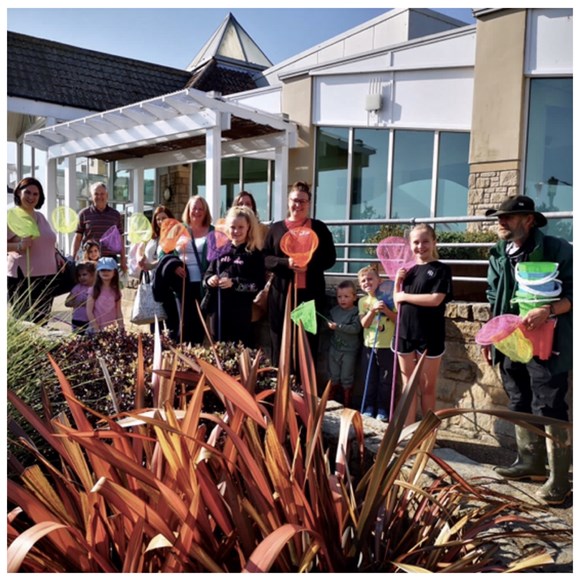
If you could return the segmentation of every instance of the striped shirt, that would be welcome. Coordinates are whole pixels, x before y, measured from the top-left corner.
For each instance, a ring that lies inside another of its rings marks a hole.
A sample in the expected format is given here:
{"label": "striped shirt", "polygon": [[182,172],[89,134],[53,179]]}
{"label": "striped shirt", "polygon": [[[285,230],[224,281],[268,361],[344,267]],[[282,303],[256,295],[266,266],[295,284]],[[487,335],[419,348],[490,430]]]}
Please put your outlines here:
{"label": "striped shirt", "polygon": [[[82,242],[83,243],[90,239],[100,242],[102,235],[112,226],[117,226],[121,235],[123,234],[123,227],[121,214],[115,209],[108,205],[100,212],[92,203],[89,207],[85,208],[79,212],[79,222],[76,233],[83,235]],[[101,256],[116,256],[105,248],[101,248]]]}

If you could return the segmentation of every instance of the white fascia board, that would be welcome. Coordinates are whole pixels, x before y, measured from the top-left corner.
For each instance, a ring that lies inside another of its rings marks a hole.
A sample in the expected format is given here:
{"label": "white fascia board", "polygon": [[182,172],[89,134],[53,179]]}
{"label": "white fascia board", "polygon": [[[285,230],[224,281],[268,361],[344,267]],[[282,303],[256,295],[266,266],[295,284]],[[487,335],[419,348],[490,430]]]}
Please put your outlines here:
{"label": "white fascia board", "polygon": [[10,112],[42,117],[53,118],[63,121],[78,119],[89,115],[93,115],[95,111],[59,105],[17,97],[8,97],[7,102],[7,111]]}
{"label": "white fascia board", "polygon": [[[473,36],[473,45],[475,42],[476,26],[472,25],[448,31],[441,32],[402,43],[358,54],[352,57],[339,59],[319,66],[315,66],[292,71],[285,75],[280,75],[280,79],[287,80],[293,77],[306,75],[315,76],[343,73],[388,71],[398,69],[392,64],[397,61],[397,56],[401,53],[412,51],[422,52],[426,49],[430,50],[439,43],[454,42],[463,37]],[[470,66],[474,66],[474,48],[473,51],[465,54],[457,50],[453,58],[445,62],[429,62],[417,60],[414,66],[405,65],[397,68],[401,70],[428,68],[450,68]]]}

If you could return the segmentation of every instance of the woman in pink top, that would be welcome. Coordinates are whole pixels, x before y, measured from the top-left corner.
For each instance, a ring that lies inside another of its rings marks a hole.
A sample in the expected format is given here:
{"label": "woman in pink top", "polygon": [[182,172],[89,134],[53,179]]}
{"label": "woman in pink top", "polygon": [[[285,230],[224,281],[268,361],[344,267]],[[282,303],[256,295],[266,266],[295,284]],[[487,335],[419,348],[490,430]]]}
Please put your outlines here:
{"label": "woman in pink top", "polygon": [[119,329],[124,330],[124,325],[121,304],[122,297],[120,287],[119,275],[115,259],[111,257],[103,257],[98,260],[96,267],[97,275],[93,286],[88,295],[87,306],[87,313],[89,321],[89,332],[96,332],[112,325],[117,325]]}
{"label": "woman in pink top", "polygon": [[[7,247],[8,257],[7,287],[9,300],[18,316],[24,316],[37,323],[46,323],[52,307],[53,297],[49,287],[59,267],[63,266],[61,257],[55,255],[57,237],[44,215],[38,211],[44,205],[45,197],[41,183],[36,178],[28,177],[20,181],[13,192],[14,204],[22,209],[36,222],[40,235],[36,237],[20,237],[8,227]],[[30,281],[30,304],[28,299]]]}

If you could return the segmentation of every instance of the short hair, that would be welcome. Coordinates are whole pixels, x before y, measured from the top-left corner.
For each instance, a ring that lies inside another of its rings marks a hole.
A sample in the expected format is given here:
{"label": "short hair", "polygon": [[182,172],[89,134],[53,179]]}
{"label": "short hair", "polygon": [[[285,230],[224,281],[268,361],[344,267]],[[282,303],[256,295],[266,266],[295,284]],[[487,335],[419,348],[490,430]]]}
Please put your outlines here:
{"label": "short hair", "polygon": [[209,206],[205,198],[199,195],[193,195],[188,201],[183,211],[182,216],[182,220],[185,224],[189,224],[190,220],[189,216],[190,214],[190,209],[197,201],[201,201],[201,202],[204,207],[205,211],[205,215],[204,220],[202,224],[204,226],[208,226],[212,223],[212,218]]}
{"label": "short hair", "polygon": [[344,280],[337,285],[337,290],[342,289],[340,290],[346,289],[350,289],[354,292],[355,296],[357,292],[357,288],[352,280]]}
{"label": "short hair", "polygon": [[380,278],[378,271],[378,269],[376,265],[367,265],[360,269],[357,274],[357,278],[360,282],[360,278],[364,275],[368,274],[372,271],[376,276]]}
{"label": "short hair", "polygon": [[27,188],[28,186],[33,185],[37,187],[39,192],[39,198],[35,207],[35,209],[40,209],[44,204],[45,200],[45,196],[43,188],[41,183],[36,178],[32,177],[25,177],[19,181],[15,188],[13,192],[13,198],[15,206],[21,206],[21,201],[20,194],[22,190]]}
{"label": "short hair", "polygon": [[244,190],[239,193],[234,199],[232,203],[232,207],[241,205],[241,201],[243,197],[248,197],[250,200],[252,209],[257,217],[257,207],[255,199],[253,195],[249,192]]}
{"label": "short hair", "polygon": [[248,231],[246,241],[246,248],[249,252],[259,248],[261,240],[259,229],[259,224],[255,213],[249,208],[245,206],[233,206],[227,211],[225,218],[226,224],[228,219],[245,218],[248,224]]}
{"label": "short hair", "polygon": [[102,187],[108,192],[108,189],[106,183],[102,181],[92,183],[90,187],[90,194],[93,195],[97,188]]}
{"label": "short hair", "polygon": [[305,193],[308,195],[308,199],[311,200],[312,194],[309,186],[306,182],[302,181],[297,181],[292,184],[292,185],[290,189],[289,194],[293,191],[296,191]]}
{"label": "short hair", "polygon": [[175,219],[172,211],[167,207],[163,205],[158,205],[155,209],[152,215],[151,223],[152,231],[152,238],[155,239],[159,238],[160,234],[160,227],[157,223],[156,217],[161,213],[165,213],[170,219]]}

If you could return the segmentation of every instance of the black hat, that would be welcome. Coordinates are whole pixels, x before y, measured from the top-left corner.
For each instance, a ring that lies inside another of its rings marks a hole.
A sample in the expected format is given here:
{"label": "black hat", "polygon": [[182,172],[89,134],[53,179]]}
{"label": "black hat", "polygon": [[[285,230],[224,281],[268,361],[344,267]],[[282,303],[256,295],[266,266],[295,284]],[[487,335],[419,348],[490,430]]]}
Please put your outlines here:
{"label": "black hat", "polygon": [[488,209],[485,213],[486,216],[498,217],[502,215],[515,214],[533,214],[535,217],[537,227],[544,227],[547,223],[547,218],[541,213],[536,211],[534,202],[530,197],[524,196],[513,196],[505,200],[498,209]]}

